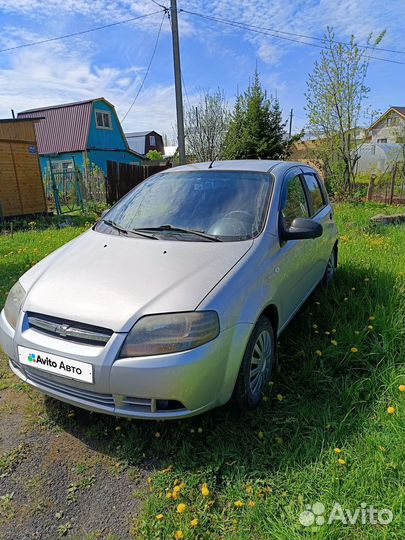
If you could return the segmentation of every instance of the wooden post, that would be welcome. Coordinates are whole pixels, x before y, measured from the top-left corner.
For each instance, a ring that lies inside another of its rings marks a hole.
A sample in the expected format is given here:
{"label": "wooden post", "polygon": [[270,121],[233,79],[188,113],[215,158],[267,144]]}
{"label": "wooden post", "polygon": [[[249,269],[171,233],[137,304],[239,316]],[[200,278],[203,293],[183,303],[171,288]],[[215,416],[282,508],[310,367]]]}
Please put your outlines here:
{"label": "wooden post", "polygon": [[371,174],[370,180],[367,193],[367,201],[372,201],[374,189],[375,182],[376,176],[373,172],[373,174]]}
{"label": "wooden post", "polygon": [[50,173],[53,192],[54,194],[55,206],[57,213],[58,216],[60,216],[62,212],[61,213],[61,209],[58,190],[56,184],[55,178],[53,172],[51,161],[49,158],[48,163],[50,169]]}
{"label": "wooden post", "polygon": [[392,173],[391,187],[389,203],[390,204],[392,205],[393,203],[394,194],[396,178],[397,170],[397,162],[395,162]]}

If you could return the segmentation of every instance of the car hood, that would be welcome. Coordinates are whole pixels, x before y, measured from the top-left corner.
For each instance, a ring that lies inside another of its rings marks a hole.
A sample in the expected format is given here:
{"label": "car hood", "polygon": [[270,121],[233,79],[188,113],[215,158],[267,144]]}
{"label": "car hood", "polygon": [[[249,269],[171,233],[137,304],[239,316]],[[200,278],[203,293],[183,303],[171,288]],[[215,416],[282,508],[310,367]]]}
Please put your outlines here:
{"label": "car hood", "polygon": [[44,259],[20,278],[21,285],[28,291],[23,308],[25,310],[108,328],[116,332],[127,332],[137,319],[145,314],[195,310],[203,299],[224,276],[247,252],[253,244],[253,240],[238,242],[192,242],[128,238],[121,236],[107,235],[90,230]]}

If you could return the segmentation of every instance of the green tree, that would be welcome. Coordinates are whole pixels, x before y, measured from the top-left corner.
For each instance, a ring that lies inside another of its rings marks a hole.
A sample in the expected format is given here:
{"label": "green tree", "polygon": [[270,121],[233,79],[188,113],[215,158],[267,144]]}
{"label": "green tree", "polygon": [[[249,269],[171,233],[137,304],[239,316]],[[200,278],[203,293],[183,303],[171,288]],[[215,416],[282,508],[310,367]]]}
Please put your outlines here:
{"label": "green tree", "polygon": [[384,31],[374,41],[371,34],[367,41],[368,49],[360,48],[353,35],[348,44],[336,43],[333,29],[328,28],[324,39],[319,61],[315,62],[314,68],[307,81],[306,108],[308,119],[308,130],[316,135],[317,141],[313,151],[314,157],[322,163],[326,179],[335,191],[342,193],[350,192],[356,173],[356,164],[359,158],[359,148],[362,142],[354,136],[360,120],[364,115],[364,102],[368,95],[369,89],[365,83],[370,56],[373,47],[379,43],[383,37]]}
{"label": "green tree", "polygon": [[268,97],[267,92],[262,88],[257,70],[252,81],[245,92],[237,96],[228,132],[225,139],[223,156],[228,159],[278,159],[288,154],[290,143],[287,138],[285,129],[286,123],[282,119],[282,112],[278,100],[272,96]]}
{"label": "green tree", "polygon": [[157,150],[149,150],[146,155],[146,158],[150,160],[160,161],[164,160],[164,156]]}

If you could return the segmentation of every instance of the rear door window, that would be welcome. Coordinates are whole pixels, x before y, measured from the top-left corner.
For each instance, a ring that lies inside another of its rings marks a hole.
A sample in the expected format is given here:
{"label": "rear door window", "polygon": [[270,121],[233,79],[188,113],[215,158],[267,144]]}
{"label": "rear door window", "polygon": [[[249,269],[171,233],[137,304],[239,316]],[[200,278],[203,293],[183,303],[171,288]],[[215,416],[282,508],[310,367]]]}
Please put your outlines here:
{"label": "rear door window", "polygon": [[322,190],[320,186],[319,181],[315,175],[311,173],[305,173],[304,177],[308,190],[310,197],[310,201],[312,208],[311,215],[315,215],[318,211],[326,205],[326,202],[324,198]]}

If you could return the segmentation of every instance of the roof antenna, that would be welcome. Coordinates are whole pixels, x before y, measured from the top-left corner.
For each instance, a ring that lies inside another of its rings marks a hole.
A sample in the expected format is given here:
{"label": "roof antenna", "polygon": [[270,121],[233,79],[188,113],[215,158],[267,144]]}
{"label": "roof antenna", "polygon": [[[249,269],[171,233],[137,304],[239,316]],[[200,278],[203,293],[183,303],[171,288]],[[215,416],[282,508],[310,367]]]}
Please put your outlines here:
{"label": "roof antenna", "polygon": [[208,167],[208,169],[212,169],[212,167],[213,163],[217,160],[218,156],[218,155],[213,158],[215,159],[213,159]]}

